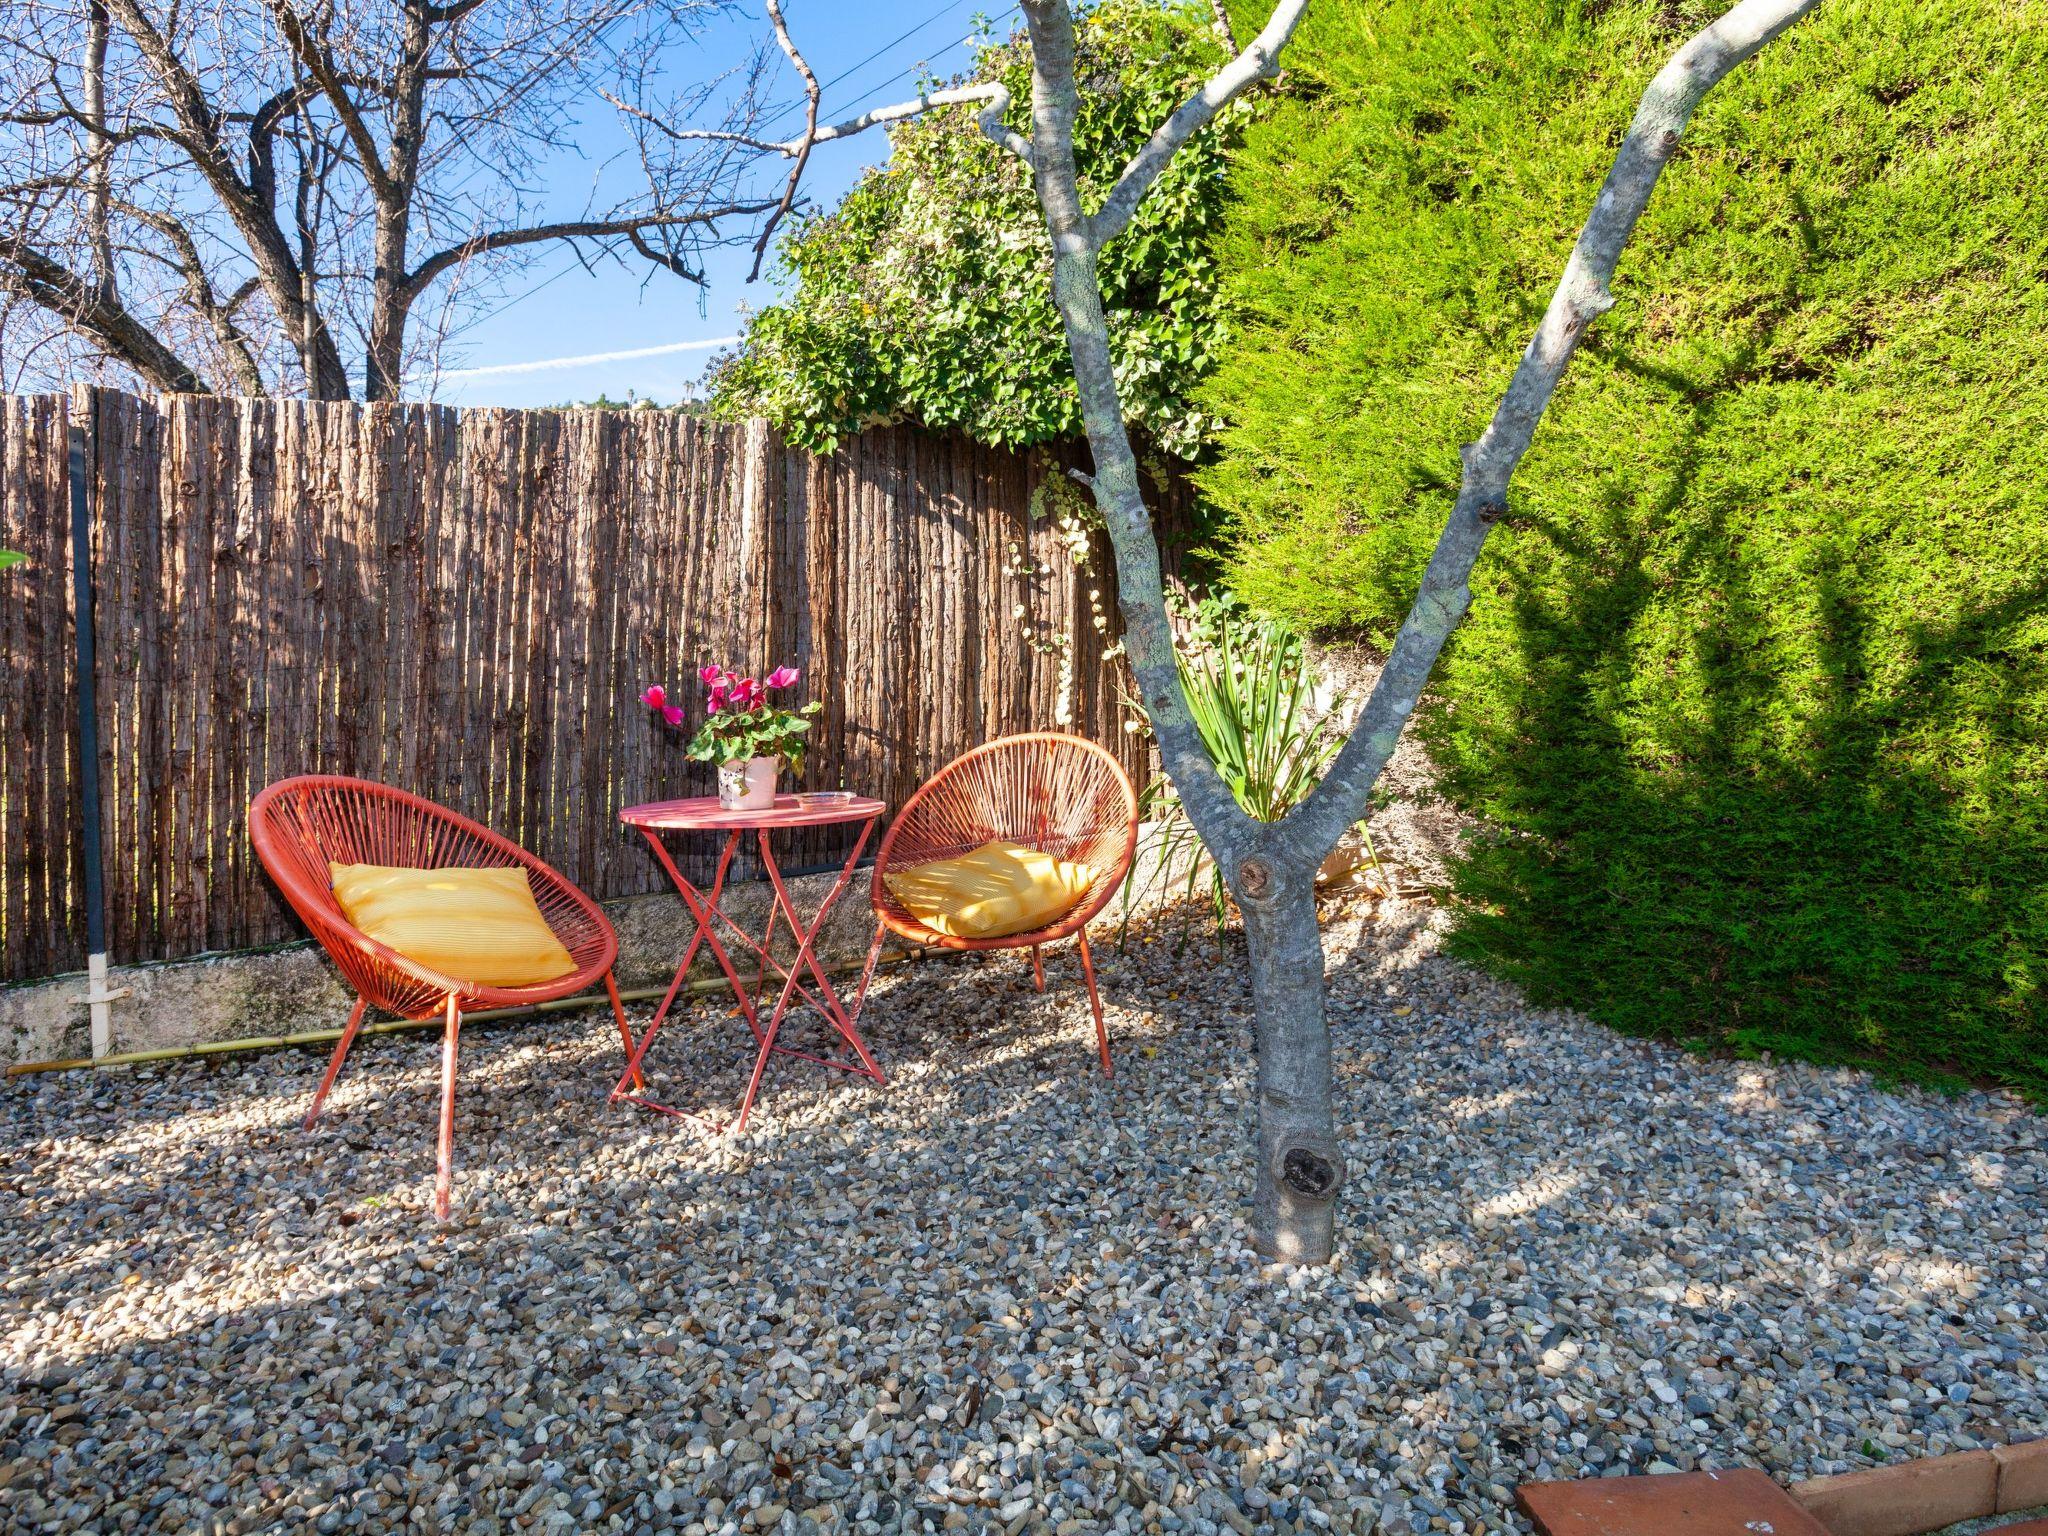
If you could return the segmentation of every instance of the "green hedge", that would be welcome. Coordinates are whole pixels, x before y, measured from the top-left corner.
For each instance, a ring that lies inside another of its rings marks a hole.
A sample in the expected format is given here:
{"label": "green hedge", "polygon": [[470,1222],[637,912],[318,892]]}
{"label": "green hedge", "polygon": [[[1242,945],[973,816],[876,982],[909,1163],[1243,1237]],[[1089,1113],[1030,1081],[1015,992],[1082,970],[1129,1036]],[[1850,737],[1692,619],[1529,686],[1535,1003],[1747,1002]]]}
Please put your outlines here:
{"label": "green hedge", "polygon": [[[1831,0],[1706,103],[1621,268],[1617,297],[1540,431],[1421,726],[1451,795],[1494,828],[1456,869],[1457,948],[1549,1002],[1569,1003],[1626,1030],[1873,1066],[1900,1077],[1991,1079],[2048,1093],[2048,669],[2048,223],[2048,9],[1982,0]],[[1204,391],[1229,424],[1205,488],[1236,519],[1231,578],[1250,600],[1318,629],[1386,637],[1404,609],[1456,483],[1456,445],[1477,433],[1542,307],[1643,83],[1700,10],[1695,5],[1389,0],[1311,7],[1288,103],[1253,128],[1232,174],[1239,201],[1218,246],[1241,345]]]}

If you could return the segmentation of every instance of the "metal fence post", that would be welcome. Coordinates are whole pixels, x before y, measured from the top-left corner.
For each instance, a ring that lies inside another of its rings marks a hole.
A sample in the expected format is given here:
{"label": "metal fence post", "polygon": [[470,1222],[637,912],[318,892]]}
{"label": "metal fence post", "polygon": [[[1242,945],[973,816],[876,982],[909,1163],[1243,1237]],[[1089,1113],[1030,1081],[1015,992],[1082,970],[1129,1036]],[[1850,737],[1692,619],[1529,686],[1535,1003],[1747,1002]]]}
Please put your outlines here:
{"label": "metal fence post", "polygon": [[92,537],[92,493],[94,393],[89,386],[78,386],[73,393],[68,435],[71,547],[76,655],[77,730],[82,811],[84,902],[86,912],[91,1050],[96,1059],[113,1053],[111,1003],[126,994],[126,989],[109,990],[105,932],[93,608]]}

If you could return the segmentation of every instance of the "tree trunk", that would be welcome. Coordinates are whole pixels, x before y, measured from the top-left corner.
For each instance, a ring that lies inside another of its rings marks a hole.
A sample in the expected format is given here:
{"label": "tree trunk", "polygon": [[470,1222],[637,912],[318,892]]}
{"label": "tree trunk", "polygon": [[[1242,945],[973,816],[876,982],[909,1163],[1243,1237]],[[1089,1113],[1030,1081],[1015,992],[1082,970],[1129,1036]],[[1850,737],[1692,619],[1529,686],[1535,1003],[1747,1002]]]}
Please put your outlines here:
{"label": "tree trunk", "polygon": [[408,260],[413,199],[417,195],[421,150],[424,140],[425,88],[434,35],[428,6],[408,5],[388,116],[390,139],[383,166],[374,236],[371,311],[365,363],[365,401],[396,401],[402,399],[407,327],[415,293]]}
{"label": "tree trunk", "polygon": [[88,132],[87,223],[91,260],[90,280],[96,302],[112,307],[119,302],[112,251],[111,218],[111,142],[107,133],[105,98],[106,63],[109,45],[110,21],[104,0],[89,0],[86,53],[82,77]]}
{"label": "tree trunk", "polygon": [[1066,332],[1093,462],[1092,491],[1115,550],[1123,640],[1166,768],[1190,821],[1230,878],[1244,918],[1252,968],[1258,1051],[1260,1157],[1252,1179],[1252,1244],[1269,1259],[1324,1264],[1332,1254],[1335,1202],[1343,1178],[1330,1101],[1330,1051],[1324,1020],[1322,955],[1314,905],[1314,873],[1324,853],[1250,819],[1223,784],[1189,715],[1174,662],[1174,641],[1164,608],[1156,530],[1142,496],[1138,465],[1125,426],[1097,273],[1099,251],[1080,203],[1071,132],[1077,107],[1071,22],[1065,0],[1033,0],[1027,7],[1034,45],[1033,168],[1053,252],[1052,289]]}
{"label": "tree trunk", "polygon": [[1336,1202],[1345,1175],[1333,1116],[1331,1050],[1325,1011],[1324,959],[1314,897],[1315,866],[1285,868],[1261,855],[1242,862],[1235,885],[1249,953],[1257,1039],[1258,1156],[1252,1198],[1252,1243],[1269,1260],[1306,1264],[1327,1264],[1333,1256]]}
{"label": "tree trunk", "polygon": [[1032,46],[1032,134],[1024,143],[1001,125],[1001,99],[979,120],[985,135],[1020,154],[1030,166],[1052,249],[1051,291],[1065,326],[1085,428],[1094,458],[1093,493],[1115,550],[1126,655],[1137,678],[1165,767],[1190,823],[1232,882],[1248,940],[1258,1040],[1259,1160],[1254,1177],[1252,1242],[1269,1259],[1328,1263],[1344,1167],[1335,1136],[1322,952],[1314,902],[1314,872],[1345,830],[1367,813],[1369,793],[1414,709],[1445,640],[1470,605],[1469,576],[1489,528],[1505,513],[1510,479],[1587,327],[1614,302],[1608,287],[1616,262],[1698,102],[1726,73],[1818,4],[1818,0],[1742,0],[1677,53],[1649,86],[1540,326],[1483,436],[1463,450],[1465,471],[1456,504],[1397,642],[1348,740],[1310,797],[1276,824],[1251,821],[1219,779],[1182,696],[1160,585],[1157,549],[1124,420],[1096,268],[1102,246],[1122,231],[1177,148],[1248,84],[1273,74],[1306,0],[1279,0],[1259,37],[1178,108],[1133,156],[1092,216],[1083,209],[1072,139],[1078,107],[1073,14],[1067,0],[1021,0]]}
{"label": "tree trunk", "polygon": [[395,401],[402,398],[402,375],[409,304],[405,288],[407,220],[403,211],[380,210],[373,246],[371,313],[365,358],[364,401]]}

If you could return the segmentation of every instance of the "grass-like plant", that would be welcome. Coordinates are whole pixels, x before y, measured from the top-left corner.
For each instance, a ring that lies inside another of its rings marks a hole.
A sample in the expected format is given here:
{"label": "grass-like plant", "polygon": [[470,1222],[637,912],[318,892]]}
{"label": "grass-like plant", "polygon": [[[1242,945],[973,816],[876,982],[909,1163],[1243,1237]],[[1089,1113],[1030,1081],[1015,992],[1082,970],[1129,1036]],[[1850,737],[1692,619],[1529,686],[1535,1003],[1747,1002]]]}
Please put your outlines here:
{"label": "grass-like plant", "polygon": [[[1283,620],[1253,611],[1228,591],[1175,604],[1183,635],[1177,658],[1180,683],[1191,714],[1212,760],[1242,809],[1261,821],[1277,821],[1312,792],[1341,744],[1342,735],[1331,723],[1342,703],[1341,697],[1322,699],[1301,636]],[[1218,930],[1227,924],[1231,899],[1220,870],[1202,854],[1199,839],[1163,774],[1140,795],[1143,813],[1157,823],[1156,859],[1144,880],[1126,883],[1124,898],[1126,922],[1135,900],[1168,872],[1185,864],[1185,893],[1192,897],[1206,877]]]}

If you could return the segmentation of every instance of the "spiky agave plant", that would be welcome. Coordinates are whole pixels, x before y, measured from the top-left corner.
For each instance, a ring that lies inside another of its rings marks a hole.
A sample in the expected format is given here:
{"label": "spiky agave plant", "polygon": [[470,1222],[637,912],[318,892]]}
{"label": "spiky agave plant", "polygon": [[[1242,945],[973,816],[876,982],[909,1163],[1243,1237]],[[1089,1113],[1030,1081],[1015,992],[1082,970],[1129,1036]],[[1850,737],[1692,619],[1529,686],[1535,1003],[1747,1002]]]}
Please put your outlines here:
{"label": "spiky agave plant", "polygon": [[[1255,612],[1226,591],[1178,607],[1187,627],[1176,657],[1182,690],[1206,748],[1242,809],[1259,820],[1278,820],[1312,791],[1341,745],[1342,735],[1328,723],[1340,700],[1320,701],[1302,638],[1282,621]],[[1142,792],[1141,807],[1158,824],[1158,860],[1135,892],[1127,881],[1124,900],[1126,924],[1134,901],[1164,872],[1186,862],[1186,893],[1192,897],[1206,875],[1218,930],[1227,923],[1231,900],[1220,871],[1208,859],[1163,775]]]}

